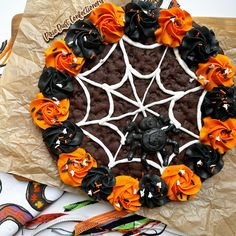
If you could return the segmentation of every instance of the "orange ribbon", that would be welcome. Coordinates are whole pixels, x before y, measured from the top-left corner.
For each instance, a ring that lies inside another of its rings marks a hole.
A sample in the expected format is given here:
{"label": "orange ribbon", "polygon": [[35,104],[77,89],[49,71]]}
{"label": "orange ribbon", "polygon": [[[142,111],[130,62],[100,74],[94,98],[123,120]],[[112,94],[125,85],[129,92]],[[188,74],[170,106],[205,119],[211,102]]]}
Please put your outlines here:
{"label": "orange ribbon", "polygon": [[10,40],[3,51],[0,55],[0,61],[3,59],[2,63],[1,61],[0,64],[0,65],[4,65],[7,61],[11,53],[13,44],[12,41],[13,40]]}
{"label": "orange ribbon", "polygon": [[75,234],[73,235],[77,236],[86,231],[95,227],[106,223],[116,219],[119,218],[121,218],[128,214],[127,212],[121,211],[112,210],[112,211],[107,212],[91,218],[82,222],[78,223],[75,227]]}

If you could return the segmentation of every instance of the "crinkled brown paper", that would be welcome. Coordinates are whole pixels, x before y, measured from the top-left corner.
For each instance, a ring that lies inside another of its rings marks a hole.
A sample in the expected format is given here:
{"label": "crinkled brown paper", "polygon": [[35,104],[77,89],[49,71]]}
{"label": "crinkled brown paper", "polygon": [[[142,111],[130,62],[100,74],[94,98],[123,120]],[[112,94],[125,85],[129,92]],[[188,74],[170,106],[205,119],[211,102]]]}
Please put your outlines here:
{"label": "crinkled brown paper", "polygon": [[[38,91],[37,83],[44,66],[44,51],[49,45],[42,38],[43,33],[55,27],[57,23],[61,22],[69,16],[75,14],[77,9],[96,1],[78,0],[55,0],[51,1],[47,0],[29,0],[23,17],[10,60],[3,76],[0,81],[0,170],[23,176],[45,184],[59,187],[69,191],[74,191],[76,190],[65,186],[59,180],[56,164],[50,156],[42,141],[41,130],[34,125],[29,114],[29,105],[31,100],[34,99]],[[195,199],[191,201],[183,203],[177,202],[172,202],[158,209],[140,209],[139,214],[159,220],[180,231],[189,235],[211,235],[218,236],[225,235],[230,236],[236,235],[236,156],[234,151],[229,151],[225,157],[225,166],[221,172],[204,183],[202,189]],[[217,37],[220,41],[225,53],[233,59],[236,65],[236,19],[216,19],[207,18],[195,20],[201,24],[205,24],[215,30]],[[124,4],[126,1],[117,1],[116,3]]]}

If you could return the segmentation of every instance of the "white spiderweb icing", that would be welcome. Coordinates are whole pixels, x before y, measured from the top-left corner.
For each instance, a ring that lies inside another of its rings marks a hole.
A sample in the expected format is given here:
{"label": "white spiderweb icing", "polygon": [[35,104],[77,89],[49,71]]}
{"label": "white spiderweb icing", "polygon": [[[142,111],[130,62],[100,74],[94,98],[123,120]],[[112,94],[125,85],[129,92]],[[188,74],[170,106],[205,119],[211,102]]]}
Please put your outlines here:
{"label": "white spiderweb icing", "polygon": [[[126,36],[124,35],[118,43],[113,45],[106,56],[96,65],[91,69],[80,74],[75,77],[78,82],[84,91],[87,101],[86,113],[84,117],[77,125],[82,128],[85,135],[102,147],[108,157],[109,161],[108,167],[111,168],[121,163],[136,162],[141,162],[140,158],[134,158],[130,161],[126,158],[117,161],[117,157],[121,149],[125,142],[127,135],[122,132],[118,127],[110,122],[122,119],[129,116],[134,118],[132,120],[134,122],[140,112],[145,117],[147,116],[147,112],[155,116],[159,116],[161,115],[151,109],[153,106],[170,103],[168,113],[171,122],[182,131],[193,137],[193,140],[180,147],[180,152],[182,151],[191,145],[198,142],[199,136],[183,127],[179,121],[175,118],[173,110],[176,102],[188,94],[196,92],[202,89],[200,86],[184,91],[174,91],[166,89],[162,83],[160,75],[161,71],[161,65],[165,57],[167,50],[171,50],[170,48],[166,47],[157,67],[152,73],[143,75],[131,66],[125,47],[124,41],[130,45],[139,48],[149,50],[162,46],[157,43],[149,45],[144,45],[140,43],[134,42]],[[87,79],[87,76],[99,69],[109,58],[116,48],[119,43],[125,64],[125,73],[122,79],[118,83],[111,85],[99,83],[94,80]],[[99,88],[105,91],[107,95],[109,103],[109,110],[107,115],[101,119],[95,120],[88,120],[91,107],[91,96],[85,84]],[[95,124],[108,127],[118,134],[120,138],[120,144],[115,154],[113,155],[107,146],[97,137],[86,130],[86,126]],[[135,106],[136,110],[129,112],[124,112],[124,114],[117,116],[113,116],[114,110],[114,105],[113,96],[116,96]],[[144,105],[145,100],[150,88],[156,82],[161,91],[170,96],[170,97]],[[139,97],[134,84],[134,75],[136,79],[151,80],[142,98]],[[196,79],[196,75],[190,70],[181,58],[179,54],[178,49],[174,49],[174,53],[178,62],[183,69],[190,77],[190,82]],[[130,99],[117,90],[124,85],[125,82],[129,82],[135,99]],[[201,105],[206,93],[204,90],[200,97],[197,108],[197,122],[199,131],[201,127]],[[156,153],[160,163],[159,164],[151,160],[147,160],[148,164],[158,169],[162,173],[165,167],[163,167],[163,160],[160,153]],[[169,158],[169,164],[176,154],[172,153]]]}

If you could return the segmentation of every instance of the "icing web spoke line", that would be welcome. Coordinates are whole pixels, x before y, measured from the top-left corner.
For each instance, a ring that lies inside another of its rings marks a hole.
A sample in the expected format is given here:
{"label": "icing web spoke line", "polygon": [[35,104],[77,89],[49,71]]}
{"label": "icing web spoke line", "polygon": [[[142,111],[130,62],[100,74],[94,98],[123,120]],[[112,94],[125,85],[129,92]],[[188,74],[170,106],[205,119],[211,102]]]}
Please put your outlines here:
{"label": "icing web spoke line", "polygon": [[156,112],[148,108],[145,110],[157,117],[161,116]]}
{"label": "icing web spoke line", "polygon": [[[133,93],[136,100],[139,105],[139,106],[142,110],[143,115],[146,116],[146,113],[144,109],[142,109],[143,105],[143,104],[140,99],[138,95],[135,87],[133,78],[132,74],[129,70],[128,68],[128,77]],[[120,47],[122,51],[126,66],[129,68],[130,68],[130,66],[129,59],[124,46],[124,45],[122,38],[119,42]]]}
{"label": "icing web spoke line", "polygon": [[110,118],[110,121],[114,121],[122,119],[128,116],[133,116],[142,111],[142,109],[140,108],[136,110],[135,111],[126,113],[119,116],[114,117],[116,116]]}
{"label": "icing web spoke line", "polygon": [[159,105],[164,104],[169,102],[173,99],[173,95],[172,97],[169,97],[165,99],[154,102],[146,105],[144,107],[146,110],[151,107],[157,105]]}

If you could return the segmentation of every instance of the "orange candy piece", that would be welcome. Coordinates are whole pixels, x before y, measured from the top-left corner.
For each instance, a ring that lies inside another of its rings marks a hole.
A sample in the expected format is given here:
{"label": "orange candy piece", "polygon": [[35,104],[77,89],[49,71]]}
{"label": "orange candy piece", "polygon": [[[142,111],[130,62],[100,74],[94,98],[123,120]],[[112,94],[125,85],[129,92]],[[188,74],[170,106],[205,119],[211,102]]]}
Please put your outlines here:
{"label": "orange candy piece", "polygon": [[64,153],[60,154],[58,161],[58,168],[61,179],[64,183],[73,186],[78,187],[76,186],[81,186],[83,178],[87,175],[88,171],[93,167],[97,167],[97,164],[95,159],[88,153],[82,148],[77,148],[74,152],[70,153]]}
{"label": "orange candy piece", "polygon": [[73,53],[71,49],[66,45],[65,41],[61,40],[57,40],[52,43],[52,44],[45,52],[45,62],[47,67],[53,67],[61,71],[64,71],[73,76],[74,75],[78,74],[81,70],[84,63],[85,63],[85,59],[80,57],[76,57]]}
{"label": "orange candy piece", "polygon": [[198,80],[205,89],[209,91],[213,89],[214,87],[223,86],[233,86],[234,84],[233,76],[235,75],[236,69],[232,64],[230,60],[227,56],[220,54],[219,54],[215,57],[211,57],[208,61],[207,63],[203,63],[198,65],[198,70],[197,68],[196,75],[198,76]]}
{"label": "orange candy piece", "polygon": [[119,41],[123,35],[124,33],[124,22],[125,14],[123,9],[119,6],[114,5],[113,3],[107,3],[109,2],[101,4],[98,8],[97,8],[92,11],[89,18],[92,23],[99,29],[101,35],[102,35],[104,42],[111,43],[115,43]]}
{"label": "orange candy piece", "polygon": [[194,174],[191,169],[184,165],[174,165],[172,166],[168,166],[164,171],[161,177],[165,182],[168,186],[168,196],[170,200],[179,201],[187,201],[188,199],[192,199],[200,189],[201,187],[201,181],[200,177]]}
{"label": "orange candy piece", "polygon": [[200,131],[200,141],[205,144],[212,146],[214,149],[218,150],[218,152],[222,154],[236,146],[236,119],[234,119],[230,118],[225,121],[224,122],[219,120],[213,119],[209,117],[207,117],[203,119],[204,125]]}
{"label": "orange candy piece", "polygon": [[70,104],[69,99],[64,99],[60,101],[54,101],[48,98],[44,97],[42,93],[37,93],[37,98],[32,101],[30,105],[30,109],[31,115],[35,124],[41,128],[46,129],[50,127],[55,124],[60,124],[68,118],[69,114],[69,106]]}
{"label": "orange candy piece", "polygon": [[159,27],[155,32],[156,40],[157,42],[173,48],[180,46],[181,42],[187,31],[189,31],[192,27],[192,20],[191,15],[187,12],[177,7],[176,7],[165,10],[160,10],[160,15],[158,19]]}
{"label": "orange candy piece", "polygon": [[139,187],[139,181],[129,176],[117,176],[116,179],[116,184],[113,188],[113,192],[108,196],[107,200],[113,205],[115,209],[119,211],[124,210],[131,212],[137,211],[140,207],[141,205],[140,200],[139,202],[140,197],[138,193]]}

